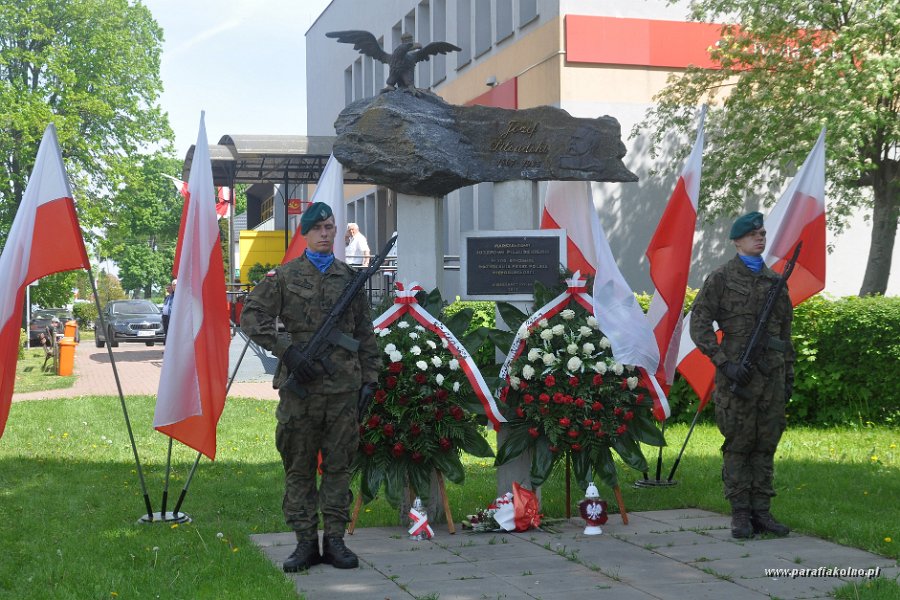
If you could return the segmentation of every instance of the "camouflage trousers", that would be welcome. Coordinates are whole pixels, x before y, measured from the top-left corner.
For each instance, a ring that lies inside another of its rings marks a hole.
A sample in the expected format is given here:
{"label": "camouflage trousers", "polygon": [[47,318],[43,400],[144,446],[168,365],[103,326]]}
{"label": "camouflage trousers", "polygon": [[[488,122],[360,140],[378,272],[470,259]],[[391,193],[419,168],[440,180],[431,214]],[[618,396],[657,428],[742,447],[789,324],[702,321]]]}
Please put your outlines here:
{"label": "camouflage trousers", "polygon": [[720,373],[716,374],[715,408],[717,426],[725,439],[721,448],[723,455],[723,465],[722,474],[725,496],[730,501],[733,508],[750,508],[754,510],[768,510],[771,497],[776,496],[773,484],[774,472],[774,456],[779,442],[786,425],[783,368],[778,368],[764,376],[757,372],[745,390],[749,393],[749,399],[740,398],[730,392],[731,382]]}
{"label": "camouflage trousers", "polygon": [[[318,540],[318,525],[320,511],[324,522],[325,537],[342,537],[349,518],[351,465],[358,449],[359,427],[357,420],[357,393],[327,394],[312,394],[301,400],[286,390],[280,389],[281,403],[277,412],[279,420],[276,430],[276,446],[281,456],[285,474],[285,492],[283,502],[283,512],[287,523],[295,532],[299,541]],[[317,458],[320,450],[322,454],[322,472],[321,483],[317,490]],[[283,410],[287,402],[290,409]]]}

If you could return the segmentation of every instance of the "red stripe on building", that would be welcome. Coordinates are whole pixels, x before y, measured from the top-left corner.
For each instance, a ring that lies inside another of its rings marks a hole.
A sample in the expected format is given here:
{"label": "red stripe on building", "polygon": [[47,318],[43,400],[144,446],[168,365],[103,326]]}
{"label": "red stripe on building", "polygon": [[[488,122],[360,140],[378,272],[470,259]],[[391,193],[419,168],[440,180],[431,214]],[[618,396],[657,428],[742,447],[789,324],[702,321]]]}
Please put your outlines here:
{"label": "red stripe on building", "polygon": [[479,105],[499,108],[514,109],[518,109],[517,98],[517,78],[513,78],[493,87],[487,92],[471,100],[464,105],[468,106]]}

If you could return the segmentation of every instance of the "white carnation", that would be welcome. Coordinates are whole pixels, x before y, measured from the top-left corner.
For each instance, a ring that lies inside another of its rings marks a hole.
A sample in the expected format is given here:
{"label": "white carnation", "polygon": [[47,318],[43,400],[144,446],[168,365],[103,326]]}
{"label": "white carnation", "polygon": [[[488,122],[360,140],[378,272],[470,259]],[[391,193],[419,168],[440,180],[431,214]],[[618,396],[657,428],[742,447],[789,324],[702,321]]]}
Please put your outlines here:
{"label": "white carnation", "polygon": [[442,348],[447,349],[449,346],[449,342],[446,338],[442,338],[441,340]]}
{"label": "white carnation", "polygon": [[458,382],[454,382],[453,385],[453,390],[454,392],[458,392],[460,388],[460,383]]}
{"label": "white carnation", "polygon": [[545,353],[542,358],[542,360],[545,366],[550,366],[554,364],[556,360],[555,354],[551,353]]}
{"label": "white carnation", "polygon": [[629,365],[625,365],[625,369],[629,372],[633,372],[634,371],[636,367],[634,365],[628,364]]}
{"label": "white carnation", "polygon": [[423,371],[427,370],[428,366],[426,362],[420,360],[415,363],[417,368],[418,368]]}
{"label": "white carnation", "polygon": [[588,316],[587,321],[588,326],[590,327],[597,328],[598,326],[598,322],[594,316]]}
{"label": "white carnation", "polygon": [[577,353],[579,349],[577,345],[578,344],[571,343],[569,345],[568,343],[566,350],[568,354],[573,354],[571,355],[577,354]]}
{"label": "white carnation", "polygon": [[590,355],[594,353],[595,351],[595,346],[591,343],[587,342],[589,343],[585,343],[582,347],[582,352],[586,355]]}
{"label": "white carnation", "polygon": [[526,326],[524,322],[519,328],[517,332],[517,336],[521,339],[528,339],[530,336],[530,332]]}
{"label": "white carnation", "polygon": [[604,336],[600,341],[599,344],[602,350],[603,349],[607,349],[611,347],[611,343],[608,338]]}
{"label": "white carnation", "polygon": [[402,360],[402,356],[401,352],[395,350],[395,351],[391,352],[389,356],[390,361],[393,362],[399,362]]}
{"label": "white carnation", "polygon": [[543,318],[538,321],[538,326],[542,328],[546,328],[548,326],[548,322],[547,319]]}
{"label": "white carnation", "polygon": [[521,381],[518,377],[514,376],[510,376],[509,380],[510,386],[514,389],[518,389]]}
{"label": "white carnation", "polygon": [[630,377],[625,381],[627,381],[627,385],[630,390],[633,390],[637,387],[638,383],[638,378],[636,377]]}
{"label": "white carnation", "polygon": [[624,369],[623,365],[617,362],[613,365],[612,369],[616,376],[622,375]]}
{"label": "white carnation", "polygon": [[541,339],[547,341],[551,340],[553,337],[553,333],[551,329],[545,329],[541,330],[540,335]]}
{"label": "white carnation", "polygon": [[398,349],[396,347],[393,343],[390,343],[385,346],[384,351],[386,354],[390,354]]}
{"label": "white carnation", "polygon": [[552,327],[552,331],[554,335],[561,335],[565,332],[565,328],[562,324],[558,324]]}
{"label": "white carnation", "polygon": [[605,374],[608,370],[605,362],[597,362],[592,367],[594,371],[601,375]]}
{"label": "white carnation", "polygon": [[422,351],[420,347],[417,345],[415,345],[410,348],[410,353],[416,356],[420,355]]}
{"label": "white carnation", "polygon": [[424,327],[421,325],[416,325],[415,328],[416,329],[422,332],[426,331]]}
{"label": "white carnation", "polygon": [[437,346],[435,342],[431,340],[427,340],[426,342],[430,349],[431,348],[433,350],[437,348]]}
{"label": "white carnation", "polygon": [[448,364],[449,369],[454,371],[459,369],[459,361],[456,359],[451,359]]}
{"label": "white carnation", "polygon": [[531,380],[534,376],[535,372],[534,368],[526,364],[522,370],[522,377],[527,380]]}
{"label": "white carnation", "polygon": [[414,340],[419,338],[419,334],[415,332],[410,332],[408,335],[410,339],[414,339]]}
{"label": "white carnation", "polygon": [[574,372],[580,369],[582,365],[581,359],[576,356],[572,356],[567,363],[567,368],[569,372]]}
{"label": "white carnation", "polygon": [[441,374],[437,374],[435,379],[437,384],[440,385],[442,385],[444,381],[444,376]]}
{"label": "white carnation", "polygon": [[528,352],[527,359],[532,362],[539,360],[541,357],[541,349],[533,348]]}
{"label": "white carnation", "polygon": [[379,336],[381,337],[385,337],[391,333],[390,329],[386,328],[387,329],[383,329],[379,332]]}
{"label": "white carnation", "polygon": [[574,319],[575,315],[575,311],[570,309],[566,309],[561,312],[561,317],[565,320],[570,320]]}
{"label": "white carnation", "polygon": [[436,356],[435,356],[431,358],[431,363],[436,367],[441,367],[443,363],[440,357]]}
{"label": "white carnation", "polygon": [[592,334],[592,330],[588,327],[583,325],[579,327],[579,332],[581,336],[589,336]]}
{"label": "white carnation", "polygon": [[409,327],[409,323],[405,321],[402,321],[397,324],[397,327],[401,329],[405,329]]}

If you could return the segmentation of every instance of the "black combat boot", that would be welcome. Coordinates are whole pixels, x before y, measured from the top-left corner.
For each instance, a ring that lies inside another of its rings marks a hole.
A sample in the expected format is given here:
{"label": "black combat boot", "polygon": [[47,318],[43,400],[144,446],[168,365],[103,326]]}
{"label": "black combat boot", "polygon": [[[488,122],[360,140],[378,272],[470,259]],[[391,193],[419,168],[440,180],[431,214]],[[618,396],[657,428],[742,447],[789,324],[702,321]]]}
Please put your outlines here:
{"label": "black combat boot", "polygon": [[323,543],[323,548],[322,561],[327,564],[332,564],[335,568],[344,569],[358,568],[358,557],[349,549],[345,546],[343,538],[339,537],[325,537]]}
{"label": "black combat boot", "polygon": [[299,541],[295,549],[283,564],[283,568],[284,572],[293,573],[307,569],[322,562],[322,558],[319,552],[319,546],[317,538],[316,540],[309,540]]}
{"label": "black combat boot", "polygon": [[750,520],[751,515],[749,508],[732,508],[732,514],[731,529],[732,537],[739,539],[747,539],[752,537],[753,531]]}
{"label": "black combat boot", "polygon": [[790,528],[778,522],[768,510],[753,510],[750,519],[754,533],[759,534],[764,534],[766,533],[781,537],[787,536],[790,532]]}

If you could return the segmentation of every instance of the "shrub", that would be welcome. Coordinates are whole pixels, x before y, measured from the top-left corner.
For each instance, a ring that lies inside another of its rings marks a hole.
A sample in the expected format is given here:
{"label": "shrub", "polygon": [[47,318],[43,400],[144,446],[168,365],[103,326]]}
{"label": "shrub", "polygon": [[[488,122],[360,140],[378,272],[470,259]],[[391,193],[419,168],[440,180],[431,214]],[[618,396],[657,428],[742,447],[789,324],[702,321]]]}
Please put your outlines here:
{"label": "shrub", "polygon": [[254,284],[258,282],[271,270],[278,266],[269,263],[263,264],[258,262],[249,268],[246,277],[246,281]]}
{"label": "shrub", "polygon": [[98,312],[95,303],[91,302],[80,302],[73,305],[73,315],[79,324],[79,327],[83,329],[91,327],[98,316]]}

